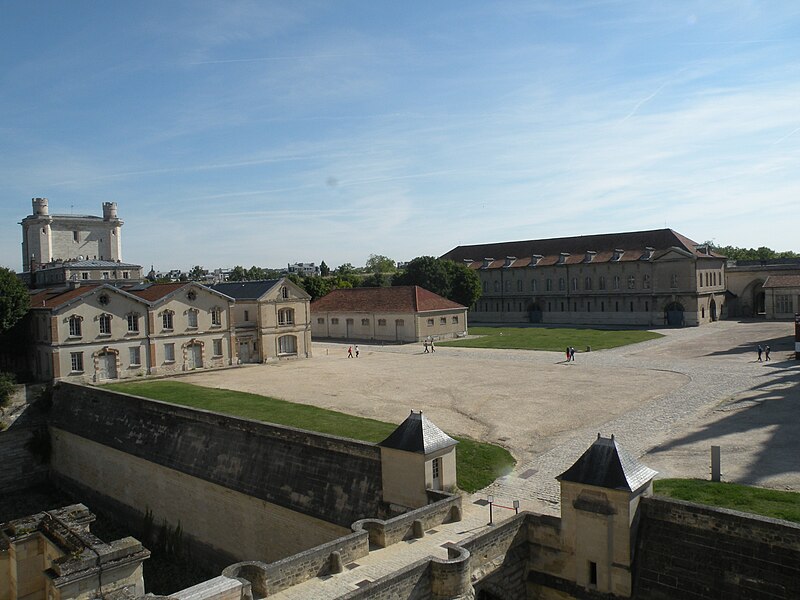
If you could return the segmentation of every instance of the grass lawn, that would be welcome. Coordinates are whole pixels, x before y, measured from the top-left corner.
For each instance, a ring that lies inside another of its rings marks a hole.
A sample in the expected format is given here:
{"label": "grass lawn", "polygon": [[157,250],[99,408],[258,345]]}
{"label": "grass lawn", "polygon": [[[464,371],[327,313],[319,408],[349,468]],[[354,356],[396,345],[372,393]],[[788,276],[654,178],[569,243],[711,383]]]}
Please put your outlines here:
{"label": "grass lawn", "polygon": [[693,479],[662,479],[654,481],[654,493],[688,501],[762,515],[769,517],[800,523],[800,493],[767,489],[730,483],[713,482]]}
{"label": "grass lawn", "polygon": [[440,346],[454,346],[482,348],[541,350],[563,352],[568,345],[573,347],[579,352],[583,352],[588,345],[594,350],[607,349],[662,337],[659,333],[641,330],[611,330],[537,327],[469,327],[469,335],[479,335],[484,337],[440,342]]}
{"label": "grass lawn", "polygon": [[[276,424],[284,425],[375,443],[384,440],[398,425],[259,395],[229,390],[209,388],[173,381],[152,381],[109,384],[105,388],[158,400]],[[460,489],[469,492],[474,492],[490,484],[495,479],[511,470],[515,462],[509,452],[498,446],[461,437],[452,436],[460,442],[456,448],[458,469],[457,483]]]}

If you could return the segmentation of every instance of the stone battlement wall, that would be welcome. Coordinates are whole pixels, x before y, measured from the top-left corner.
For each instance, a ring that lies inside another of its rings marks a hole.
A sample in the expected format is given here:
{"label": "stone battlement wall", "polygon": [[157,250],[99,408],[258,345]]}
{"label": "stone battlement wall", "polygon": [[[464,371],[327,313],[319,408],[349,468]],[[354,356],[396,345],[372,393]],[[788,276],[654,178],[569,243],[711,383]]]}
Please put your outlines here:
{"label": "stone battlement wall", "polygon": [[655,600],[737,598],[781,600],[800,598],[800,525],[753,515],[659,497],[644,498],[641,503],[642,517],[634,570],[634,597]]}
{"label": "stone battlement wall", "polygon": [[162,466],[277,505],[345,527],[360,518],[384,515],[381,503],[381,468],[379,448],[371,444],[197,410],[101,389],[68,383],[60,383],[54,393],[50,422],[52,427]]}

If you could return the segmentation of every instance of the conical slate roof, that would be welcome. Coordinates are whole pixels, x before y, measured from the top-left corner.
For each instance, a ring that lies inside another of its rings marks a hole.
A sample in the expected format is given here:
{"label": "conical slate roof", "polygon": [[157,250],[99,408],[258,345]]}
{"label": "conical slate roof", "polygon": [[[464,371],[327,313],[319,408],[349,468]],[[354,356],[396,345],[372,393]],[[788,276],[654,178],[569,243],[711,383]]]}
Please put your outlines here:
{"label": "conical slate roof", "polygon": [[598,433],[598,438],[570,468],[555,479],[559,480],[619,490],[635,491],[648,483],[658,472],[640,463],[618,444],[613,435],[609,438],[602,438]]}
{"label": "conical slate roof", "polygon": [[426,454],[457,444],[458,442],[445,433],[420,412],[415,413],[412,409],[410,416],[402,423],[384,440],[378,444],[378,446],[395,449]]}

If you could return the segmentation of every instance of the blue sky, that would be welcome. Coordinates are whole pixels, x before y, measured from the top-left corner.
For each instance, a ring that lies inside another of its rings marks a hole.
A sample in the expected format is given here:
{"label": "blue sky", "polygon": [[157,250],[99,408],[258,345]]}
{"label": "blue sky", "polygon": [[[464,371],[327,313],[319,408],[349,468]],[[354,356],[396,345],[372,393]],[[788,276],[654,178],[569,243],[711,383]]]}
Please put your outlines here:
{"label": "blue sky", "polygon": [[32,196],[48,196],[52,213],[100,213],[102,201],[116,200],[123,221],[123,259],[159,269],[245,265],[277,266],[296,261],[363,264],[371,252],[402,260],[425,254],[440,255],[456,245],[670,227],[700,242],[800,250],[797,234],[800,185],[800,8],[799,2],[561,0],[518,2],[233,2],[28,2],[0,1],[0,265],[21,268],[19,221],[30,213]]}

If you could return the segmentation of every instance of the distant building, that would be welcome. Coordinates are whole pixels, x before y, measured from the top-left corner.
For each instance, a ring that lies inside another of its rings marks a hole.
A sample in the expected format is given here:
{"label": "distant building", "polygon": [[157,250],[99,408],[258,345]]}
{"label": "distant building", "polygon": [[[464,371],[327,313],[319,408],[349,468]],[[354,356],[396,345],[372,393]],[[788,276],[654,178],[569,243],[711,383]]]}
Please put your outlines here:
{"label": "distant building", "polygon": [[520,323],[524,322],[599,325],[697,325],[715,321],[726,316],[726,285],[724,257],[670,229],[458,246],[441,257],[465,264],[479,275],[483,292],[470,313],[471,322],[502,323]]}
{"label": "distant building", "polygon": [[214,290],[234,299],[233,314],[238,360],[244,363],[270,362],[278,359],[311,357],[310,296],[301,288],[285,278],[271,280],[217,283],[209,287]]}
{"label": "distant building", "polygon": [[312,263],[301,263],[287,264],[287,272],[291,274],[296,274],[304,276],[316,276],[320,275],[320,267],[311,262]]}
{"label": "distant building", "polygon": [[102,203],[103,216],[79,215],[50,215],[47,198],[32,198],[33,213],[21,220],[22,232],[23,272],[21,277],[29,287],[38,288],[62,285],[70,281],[89,282],[120,282],[138,281],[142,279],[142,269],[140,265],[122,262],[121,228],[124,223],[117,217],[117,205],[113,202]]}
{"label": "distant building", "polygon": [[402,342],[416,342],[428,339],[439,339],[456,337],[467,333],[467,308],[418,286],[399,286],[393,287],[337,289],[311,303],[312,337]]}

